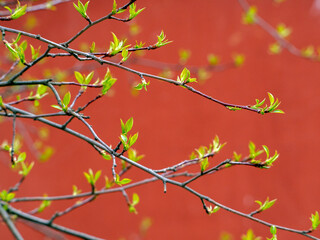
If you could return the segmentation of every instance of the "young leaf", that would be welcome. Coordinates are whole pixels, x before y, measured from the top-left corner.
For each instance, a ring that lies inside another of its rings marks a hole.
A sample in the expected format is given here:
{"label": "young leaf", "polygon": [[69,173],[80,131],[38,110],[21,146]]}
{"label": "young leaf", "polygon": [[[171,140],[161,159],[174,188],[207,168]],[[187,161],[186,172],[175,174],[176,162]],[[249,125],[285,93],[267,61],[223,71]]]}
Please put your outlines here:
{"label": "young leaf", "polygon": [[316,230],[318,227],[320,223],[319,216],[319,214],[317,210],[314,215],[313,213],[310,218],[310,219],[312,223],[312,230]]}
{"label": "young leaf", "polygon": [[132,3],[129,8],[129,15],[130,13],[129,17],[129,21],[130,20],[134,18],[146,8],[143,8],[136,11],[136,4],[134,3]]}
{"label": "young leaf", "polygon": [[276,199],[269,201],[269,197],[268,196],[264,203],[261,202],[257,200],[258,201],[254,201],[260,205],[260,209],[259,207],[258,211],[263,211],[273,206],[275,202],[277,199]]}
{"label": "young leaf", "polygon": [[[27,5],[28,4],[26,4],[22,6],[21,6],[19,1],[17,1],[18,3],[14,12],[12,14],[12,11],[10,11],[11,13],[11,18],[14,19],[20,18],[22,16],[26,13]],[[8,7],[7,9],[9,10]]]}
{"label": "young leaf", "polygon": [[69,91],[64,95],[63,102],[63,106],[64,104],[63,109],[64,110],[66,110],[70,102],[71,98],[71,93]]}

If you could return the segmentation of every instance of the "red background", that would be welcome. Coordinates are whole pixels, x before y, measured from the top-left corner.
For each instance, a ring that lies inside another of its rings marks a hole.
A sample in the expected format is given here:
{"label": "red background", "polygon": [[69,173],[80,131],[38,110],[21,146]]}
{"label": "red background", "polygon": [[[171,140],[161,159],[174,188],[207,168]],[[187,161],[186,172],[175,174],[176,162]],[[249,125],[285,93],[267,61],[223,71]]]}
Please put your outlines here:
{"label": "red background", "polygon": [[[111,31],[120,37],[128,37],[128,43],[134,44],[136,40],[154,44],[157,35],[163,30],[172,43],[160,49],[146,53],[145,58],[168,63],[179,62],[178,50],[189,49],[192,54],[186,66],[206,66],[208,53],[218,54],[222,63],[232,62],[232,54],[241,53],[247,57],[242,68],[231,68],[221,72],[213,71],[211,77],[203,84],[193,86],[219,100],[239,104],[253,104],[255,98],[264,99],[269,91],[281,100],[281,108],[286,114],[270,114],[263,116],[245,111],[233,112],[183,89],[151,79],[147,92],[141,91],[138,96],[131,96],[131,83],[140,80],[137,76],[111,68],[112,73],[119,79],[114,88],[114,96],[105,98],[89,108],[85,113],[91,116],[90,122],[102,139],[115,146],[121,130],[119,120],[134,117],[134,131],[139,131],[139,138],[135,148],[146,156],[140,163],[157,169],[169,166],[188,158],[191,152],[201,145],[208,145],[217,134],[223,142],[228,143],[221,153],[211,161],[211,166],[231,156],[233,151],[246,155],[248,142],[253,141],[258,146],[267,145],[271,151],[278,150],[280,157],[271,169],[265,170],[243,167],[236,167],[202,178],[191,186],[221,203],[241,211],[250,212],[258,207],[254,200],[278,199],[275,205],[257,217],[276,224],[299,229],[308,229],[311,225],[309,218],[319,208],[319,163],[317,150],[320,142],[319,112],[319,63],[294,56],[285,51],[276,56],[268,54],[268,46],[275,41],[257,25],[243,25],[241,21],[243,11],[237,1],[149,1],[137,1],[138,8],[147,7],[134,21],[140,26],[141,32],[135,36],[128,35],[129,23],[120,23],[109,20],[92,28],[70,47],[77,48],[84,42],[95,41],[99,48],[107,50],[111,37]],[[123,195],[115,194],[98,197],[94,202],[58,219],[56,223],[108,239],[218,239],[223,232],[229,232],[236,240],[251,227],[257,235],[270,236],[268,228],[221,210],[208,217],[204,212],[200,201],[189,193],[173,186],[168,186],[168,191],[164,195],[162,183],[153,183],[128,191],[130,197],[133,192],[138,192],[141,201],[137,207],[139,215],[129,214]],[[37,163],[16,196],[39,196],[45,193],[49,195],[70,194],[73,183],[84,191],[90,190],[82,173],[92,167],[94,171],[101,169],[104,175],[111,176],[111,163],[101,159],[86,143],[59,131],[51,130],[47,143],[55,147],[55,154],[47,163]],[[259,15],[274,26],[282,22],[294,30],[288,40],[299,48],[310,45],[319,46],[320,10],[315,7],[315,1],[286,1],[280,4],[269,1],[250,1],[257,7]],[[32,14],[38,18],[38,25],[30,31],[57,42],[66,41],[87,23],[75,12],[71,3],[57,6],[57,11],[44,11]],[[1,189],[7,189],[19,179],[16,173],[10,172],[8,155],[1,153],[0,158]],[[112,1],[90,1],[88,13],[93,20],[111,11]],[[51,59],[45,66],[36,67],[32,74],[40,77],[45,67],[61,68],[74,66],[74,59]],[[20,132],[24,129],[31,134],[31,139],[36,139],[33,126],[43,126],[37,122],[19,120]],[[18,227],[27,239],[43,239],[43,236],[19,223]],[[48,217],[57,210],[62,210],[74,202],[55,203],[40,216]],[[11,139],[11,121],[3,121],[1,128],[0,140]],[[143,238],[138,230],[142,220],[147,217],[151,218],[152,225]],[[106,73],[106,67],[91,63],[78,65],[79,68],[96,67],[95,77]],[[138,170],[131,170],[127,177],[138,180],[148,176]],[[306,239],[300,236],[279,231],[279,239]],[[0,224],[0,239],[10,239],[10,235],[5,225]],[[141,66],[131,66],[148,73],[159,74],[160,70]],[[27,17],[23,17],[15,22],[5,24],[21,29]],[[89,133],[78,123],[72,123],[71,127]],[[80,100],[81,104],[95,95],[88,90],[87,98]],[[38,204],[20,206],[25,210],[32,209]],[[26,143],[23,150],[30,152]],[[28,153],[29,160],[35,157]],[[97,186],[104,184],[101,179]],[[68,80],[74,80],[72,74]],[[73,97],[77,89],[73,88]]]}

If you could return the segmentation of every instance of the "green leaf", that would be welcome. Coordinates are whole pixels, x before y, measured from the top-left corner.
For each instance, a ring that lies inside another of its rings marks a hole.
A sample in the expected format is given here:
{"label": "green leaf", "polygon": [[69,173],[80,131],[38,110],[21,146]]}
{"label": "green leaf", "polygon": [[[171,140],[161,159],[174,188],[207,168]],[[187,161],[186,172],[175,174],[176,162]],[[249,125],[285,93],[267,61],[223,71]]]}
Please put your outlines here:
{"label": "green leaf", "polygon": [[274,96],[269,92],[267,93],[269,97],[270,104],[271,106],[274,102]]}
{"label": "green leaf", "polygon": [[137,141],[138,137],[138,133],[134,134],[131,138],[131,135],[129,139],[128,147],[130,147]]}
{"label": "green leaf", "polygon": [[[39,207],[37,212],[40,213],[44,211],[45,209],[46,208],[50,206],[51,205],[51,201],[49,200],[43,200],[40,205],[40,207]],[[45,197],[47,197],[46,194]]]}
{"label": "green leaf", "polygon": [[270,227],[270,232],[272,235],[276,235],[277,231],[276,227],[273,225]]}
{"label": "green leaf", "polygon": [[167,40],[165,35],[163,31],[161,31],[160,35],[157,36],[158,40],[156,44],[155,43],[155,47],[161,47],[166,45],[172,42],[173,41],[169,41]]}
{"label": "green leaf", "polygon": [[57,105],[52,105],[50,106],[56,109],[61,110],[63,109],[59,106]]}
{"label": "green leaf", "polygon": [[254,6],[250,6],[247,11],[247,12],[243,14],[242,18],[242,22],[245,24],[254,24],[256,21],[257,12],[257,8]]}
{"label": "green leaf", "polygon": [[122,119],[120,119],[121,123],[122,133],[125,135],[132,129],[133,125],[133,119],[131,116],[131,118],[127,120],[125,124],[123,123]]}
{"label": "green leaf", "polygon": [[71,94],[69,90],[64,96],[63,101],[63,106],[64,104],[63,108],[64,110],[67,109],[68,105],[69,105],[71,98]]}
{"label": "green leaf", "polygon": [[234,64],[237,68],[238,67],[242,66],[245,60],[245,56],[242,54],[237,54],[233,56]]}
{"label": "green leaf", "polygon": [[220,211],[220,207],[219,206],[215,206],[213,209],[211,205],[208,207],[207,208],[208,214],[210,215],[217,212],[219,209]]}
{"label": "green leaf", "polygon": [[320,223],[319,216],[319,214],[317,210],[314,215],[313,213],[310,218],[310,219],[312,223],[312,230],[316,230],[318,227]]}
{"label": "green leaf", "polygon": [[74,71],[74,74],[76,79],[80,84],[84,84],[85,80],[84,81],[84,76],[79,72],[78,71]]}
{"label": "green leaf", "polygon": [[93,53],[95,50],[95,42],[92,42],[92,44],[90,48],[90,53]]}
{"label": "green leaf", "polygon": [[133,193],[132,199],[132,203],[130,203],[134,206],[138,204],[140,200],[140,199],[137,193]]}
{"label": "green leaf", "polygon": [[10,13],[11,15],[12,13],[12,9],[10,7],[6,6],[3,7],[8,10]]}
{"label": "green leaf", "polygon": [[274,205],[274,204],[277,199],[276,199],[269,201],[269,197],[268,196],[264,203],[261,202],[257,200],[258,201],[254,201],[260,205],[260,209],[259,207],[258,211],[262,211],[266,210]]}
{"label": "green leaf", "polygon": [[291,34],[292,30],[290,28],[286,27],[286,25],[282,23],[280,24],[278,24],[276,29],[278,34],[281,38],[285,38],[289,36]]}
{"label": "green leaf", "polygon": [[26,153],[25,152],[21,152],[23,153],[20,153],[16,162],[14,163],[17,163],[25,161],[26,157]]}
{"label": "green leaf", "polygon": [[26,176],[29,174],[34,165],[34,162],[29,163],[31,164],[24,163],[26,162],[21,162],[22,171],[21,169],[19,172],[19,174],[25,177]]}
{"label": "green leaf", "polygon": [[112,77],[110,72],[108,68],[106,75],[105,73],[104,81],[103,79],[101,83],[103,85],[102,89],[102,93],[104,96],[115,83],[117,80],[117,79]]}
{"label": "green leaf", "polygon": [[8,202],[12,200],[15,196],[15,193],[11,192],[12,193],[9,193],[5,190],[3,190],[0,194],[0,199],[6,202]]}
{"label": "green leaf", "polygon": [[77,6],[74,2],[73,5],[77,11],[81,14],[81,16],[87,19],[88,18],[87,13],[86,13],[89,2],[89,1],[85,3],[85,4],[84,6],[80,0],[78,0],[78,4]]}
{"label": "green leaf", "polygon": [[117,5],[116,0],[114,0],[113,3],[113,5],[112,14],[116,14],[117,12]]}
{"label": "green leaf", "polygon": [[91,168],[88,170],[88,174],[87,172],[84,172],[84,175],[88,182],[91,186],[94,186],[97,181],[99,178],[101,174],[101,170],[99,170],[94,174]]}
{"label": "green leaf", "polygon": [[219,63],[219,59],[217,55],[211,54],[209,54],[207,58],[209,63],[211,66],[215,66]]}
{"label": "green leaf", "polygon": [[205,158],[200,161],[201,172],[203,172],[208,168],[209,164],[208,158]]}
{"label": "green leaf", "polygon": [[137,151],[131,148],[128,150],[128,158],[135,162],[137,162],[143,158],[145,156],[143,155],[138,156],[137,154]]}
{"label": "green leaf", "polygon": [[134,18],[146,8],[144,8],[140,9],[136,11],[136,5],[137,4],[133,3],[129,6],[129,20],[133,19]]}
{"label": "green leaf", "polygon": [[84,84],[89,84],[92,79],[93,75],[94,75],[94,71],[91,71],[85,78],[84,82],[86,83]]}
{"label": "green leaf", "polygon": [[27,5],[28,4],[26,4],[22,6],[21,6],[19,1],[18,0],[18,4],[14,12],[12,14],[12,10],[11,13],[11,18],[14,19],[20,18],[22,16],[26,13]]}
{"label": "green leaf", "polygon": [[271,54],[279,54],[282,50],[282,48],[280,44],[276,42],[277,43],[274,43],[270,45],[269,46],[269,50]]}
{"label": "green leaf", "polygon": [[75,185],[72,186],[73,191],[72,195],[75,196],[81,193],[81,191],[82,190],[78,189],[79,188]]}

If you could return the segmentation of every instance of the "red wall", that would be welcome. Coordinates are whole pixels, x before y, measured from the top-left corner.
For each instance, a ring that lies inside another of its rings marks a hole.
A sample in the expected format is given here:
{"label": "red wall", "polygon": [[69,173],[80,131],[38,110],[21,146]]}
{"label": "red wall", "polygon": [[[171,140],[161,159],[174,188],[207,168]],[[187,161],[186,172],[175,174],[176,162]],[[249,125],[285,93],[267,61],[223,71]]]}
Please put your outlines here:
{"label": "red wall", "polygon": [[[219,100],[240,104],[254,104],[255,98],[264,99],[269,91],[281,100],[281,108],[286,114],[270,114],[263,116],[246,111],[232,112],[183,89],[151,79],[147,92],[141,91],[138,96],[131,96],[131,83],[140,79],[136,76],[110,68],[118,80],[114,88],[114,96],[105,98],[84,112],[91,117],[90,123],[94,126],[99,136],[108,143],[116,145],[120,131],[119,119],[134,118],[134,131],[139,131],[139,138],[135,148],[146,156],[141,162],[149,167],[160,168],[169,166],[188,158],[191,152],[200,145],[208,145],[216,135],[229,144],[211,162],[211,166],[231,156],[233,151],[246,155],[248,142],[253,141],[259,146],[265,144],[273,151],[277,149],[281,156],[271,169],[265,170],[243,167],[236,167],[202,178],[191,186],[221,203],[242,211],[250,212],[259,206],[253,201],[278,198],[276,204],[258,217],[276,224],[299,229],[307,229],[311,226],[309,218],[319,208],[319,161],[317,157],[317,149],[320,143],[319,79],[320,63],[293,56],[284,50],[279,56],[268,54],[268,46],[275,41],[257,25],[250,26],[241,24],[242,10],[237,1],[149,1],[137,1],[138,7],[147,7],[135,20],[142,30],[136,37],[128,35],[129,24],[107,21],[93,28],[71,47],[77,48],[82,42],[94,40],[99,48],[107,50],[113,32],[118,36],[126,36],[129,43],[135,44],[135,40],[153,43],[162,29],[173,43],[160,49],[146,53],[145,58],[168,63],[177,63],[179,49],[188,49],[193,53],[186,66],[205,66],[208,53],[218,54],[222,63],[232,62],[232,54],[241,53],[247,56],[243,67],[211,72],[212,76],[203,84],[193,86]],[[269,236],[269,229],[221,210],[212,216],[205,215],[200,200],[185,191],[171,185],[164,195],[162,183],[153,183],[127,192],[131,195],[134,191],[139,194],[141,201],[137,207],[139,215],[129,214],[123,195],[119,194],[100,196],[92,203],[56,221],[61,224],[107,239],[139,239],[139,225],[145,217],[151,218],[153,224],[143,239],[218,239],[223,232],[229,232],[236,240],[251,227],[257,235]],[[111,176],[111,162],[104,161],[87,144],[56,130],[51,130],[49,144],[55,147],[55,155],[47,163],[37,163],[30,175],[22,186],[18,196],[29,196],[70,194],[74,183],[86,192],[90,189],[82,173],[90,168],[96,170],[101,169],[104,175]],[[310,45],[317,47],[320,43],[319,27],[320,23],[320,11],[313,6],[313,1],[292,1],[279,4],[268,1],[251,1],[258,9],[259,15],[274,26],[282,22],[294,30],[288,40],[300,48]],[[34,14],[39,20],[38,26],[31,31],[58,42],[64,41],[81,29],[86,24],[76,12],[70,2],[59,6],[55,12],[41,12]],[[7,155],[1,153],[0,184],[1,189],[7,189],[17,181],[16,172],[11,174]],[[89,3],[89,14],[94,20],[111,10],[112,2],[95,0]],[[40,216],[47,217],[57,210],[62,210],[74,202],[58,202]],[[35,138],[34,121],[20,121],[20,133],[25,129]],[[40,235],[18,223],[18,228],[27,235],[26,239],[44,239]],[[3,121],[0,140],[11,139],[10,122]],[[92,63],[82,63],[81,68],[95,67],[102,78],[107,68]],[[75,62],[71,59],[56,59],[58,68],[73,66]],[[134,168],[127,177],[138,180],[148,176]],[[132,66],[137,69],[155,74],[160,73],[159,69],[141,66]],[[279,232],[279,239],[305,239],[296,235]],[[11,239],[3,223],[0,227],[0,239]],[[26,16],[14,23],[6,24],[21,29]],[[78,123],[72,123],[71,127],[89,133]],[[40,77],[43,70],[41,66],[31,73]],[[20,206],[25,210],[31,209],[37,205]],[[94,93],[89,93],[80,103],[92,97]],[[26,142],[23,150],[29,151]],[[98,185],[104,186],[102,179]],[[72,74],[68,80],[74,80]]]}

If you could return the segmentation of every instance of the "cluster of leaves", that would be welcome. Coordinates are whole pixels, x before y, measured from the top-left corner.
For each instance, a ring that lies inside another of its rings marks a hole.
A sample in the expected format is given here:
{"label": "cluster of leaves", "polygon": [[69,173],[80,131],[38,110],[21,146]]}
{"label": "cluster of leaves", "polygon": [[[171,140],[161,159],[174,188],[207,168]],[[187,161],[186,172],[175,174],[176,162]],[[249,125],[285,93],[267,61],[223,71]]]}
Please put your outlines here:
{"label": "cluster of leaves", "polygon": [[67,113],[68,111],[68,107],[71,100],[71,94],[69,90],[64,96],[61,103],[61,106],[57,105],[52,105],[50,106],[59,110],[61,110]]}
{"label": "cluster of leaves", "polygon": [[197,82],[196,78],[191,78],[190,75],[190,71],[186,68],[184,68],[181,73],[180,76],[177,77],[177,81],[183,85],[184,84],[186,84],[192,82]]}
{"label": "cluster of leaves", "polygon": [[127,39],[119,40],[116,35],[112,32],[113,37],[113,41],[110,42],[109,50],[108,51],[108,55],[113,56],[117,54],[121,51],[123,51],[129,47],[131,46],[129,45],[125,45]]}
{"label": "cluster of leaves", "polygon": [[7,6],[3,7],[6,8],[10,13],[10,18],[13,20],[19,18],[25,14],[26,12],[27,6],[26,4],[22,6],[21,5],[19,1],[17,1],[17,5],[14,11],[9,7]]}
{"label": "cluster of leaves", "polygon": [[201,146],[193,152],[192,152],[190,156],[190,160],[198,159],[200,166],[201,172],[204,172],[209,166],[209,157],[210,157],[218,153],[226,144],[226,143],[221,144],[218,136],[216,136],[213,141],[208,147],[204,146]]}
{"label": "cluster of leaves", "polygon": [[83,18],[88,19],[87,10],[89,2],[88,0],[84,5],[83,5],[81,1],[79,0],[78,0],[78,4],[77,6],[74,2],[73,4],[76,10],[80,13]]}
{"label": "cluster of leaves", "polygon": [[160,34],[160,35],[157,36],[158,40],[156,44],[155,43],[155,47],[159,48],[160,47],[164,46],[172,42],[172,41],[167,40],[166,37],[166,36],[162,30]]}
{"label": "cluster of leaves", "polygon": [[25,55],[25,51],[27,47],[27,41],[23,41],[19,46],[18,43],[19,42],[21,37],[21,33],[19,33],[16,39],[14,39],[12,43],[10,43],[5,40],[3,40],[3,42],[14,58],[19,60],[22,64],[25,64],[26,62]]}
{"label": "cluster of leaves", "polygon": [[279,100],[276,97],[276,100],[272,94],[268,92],[268,95],[270,103],[269,106],[267,105],[266,104],[263,108],[262,106],[265,102],[266,99],[264,99],[261,101],[257,99],[256,100],[256,104],[254,105],[248,106],[252,109],[258,110],[260,114],[271,113],[284,113],[282,110],[278,109],[277,109],[280,104]]}
{"label": "cluster of leaves", "polygon": [[120,119],[121,125],[122,133],[119,138],[123,146],[124,151],[126,151],[137,141],[138,137],[138,133],[136,133],[132,136],[128,137],[128,132],[132,129],[133,125],[133,118],[131,118],[127,120],[125,124],[122,120],[123,119]]}
{"label": "cluster of leaves", "polygon": [[[249,157],[248,157],[251,163],[259,166],[263,168],[267,168],[271,167],[274,162],[278,159],[279,155],[276,150],[273,156],[270,156],[270,153],[268,147],[265,145],[261,146],[263,147],[263,150],[257,150],[255,145],[253,142],[249,142]],[[266,155],[266,159],[264,161],[260,160],[257,159],[257,157],[263,153],[264,151]]]}

